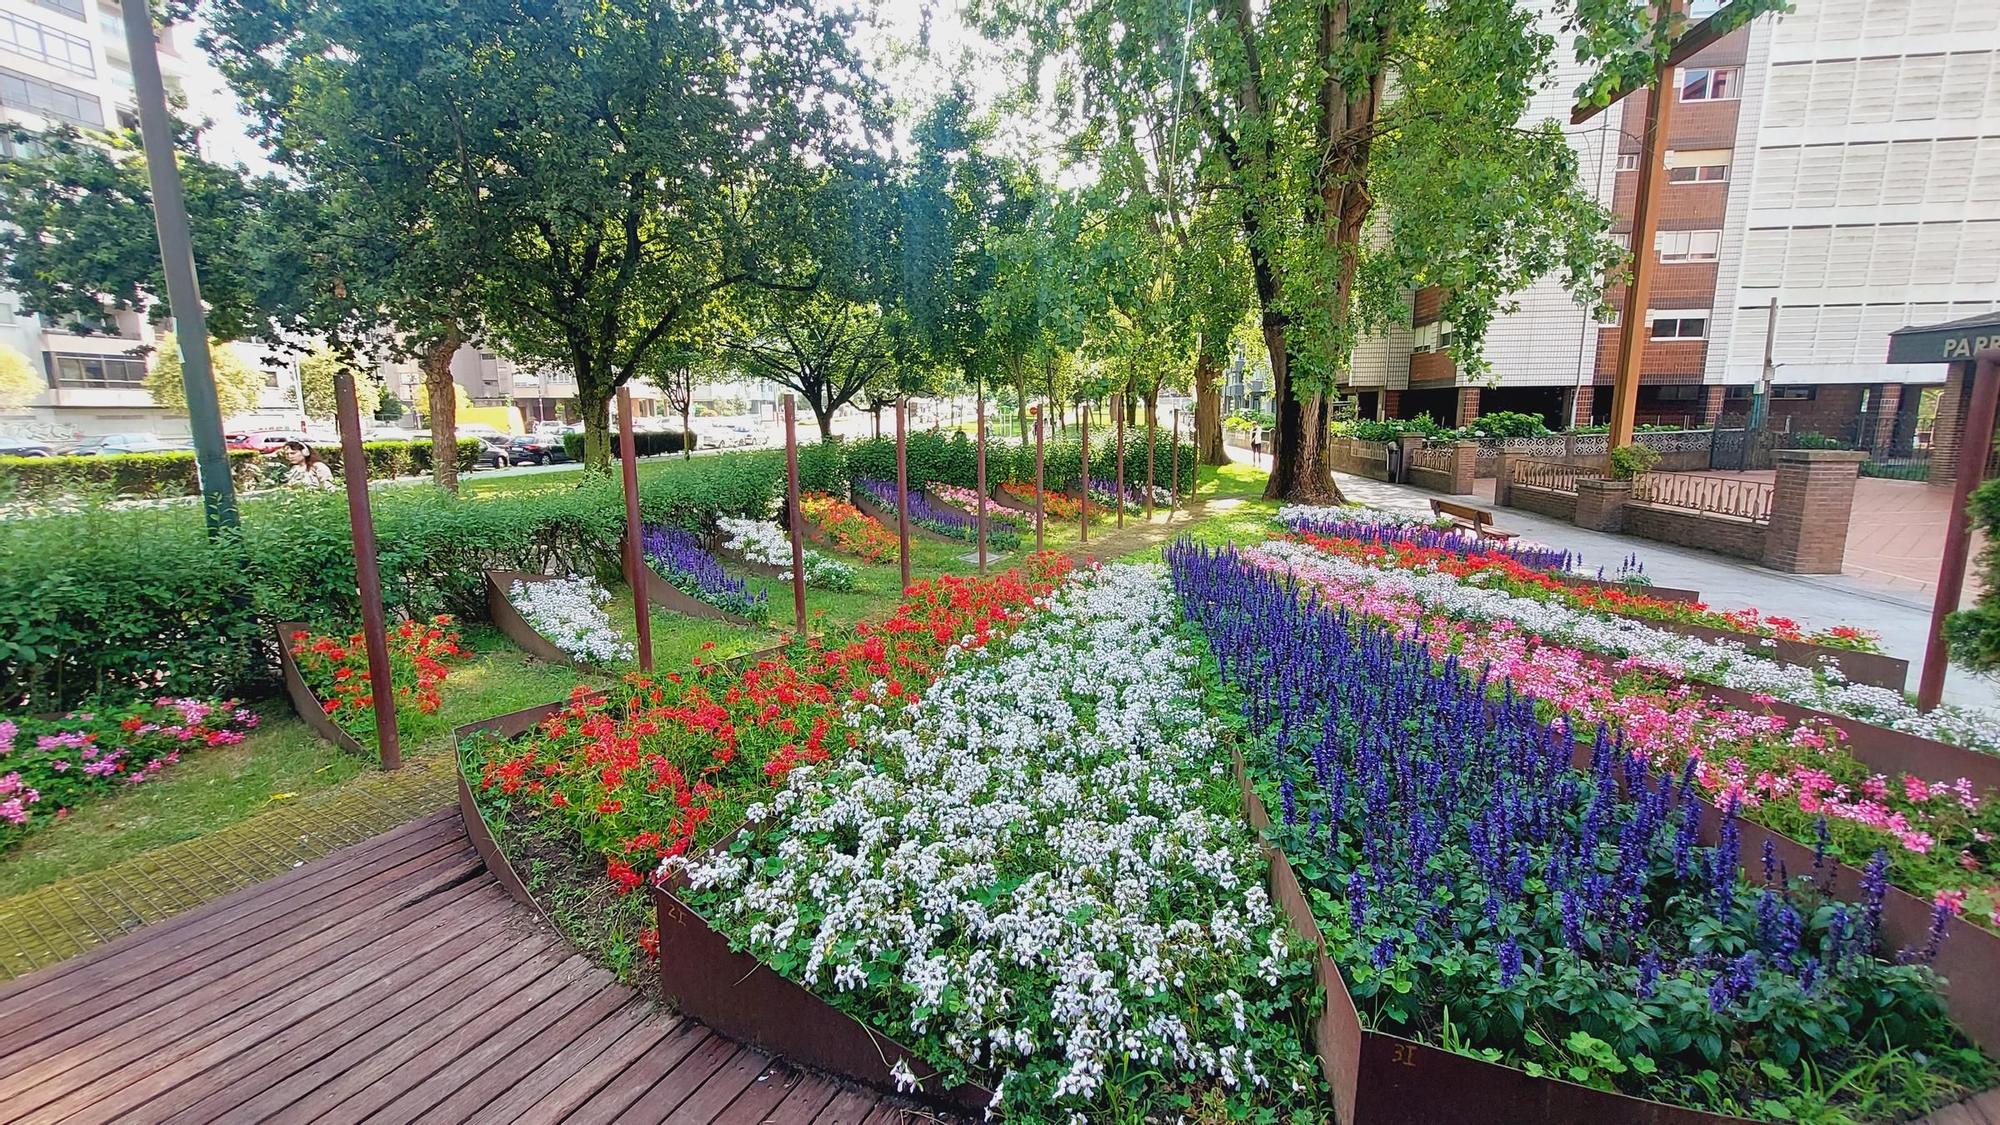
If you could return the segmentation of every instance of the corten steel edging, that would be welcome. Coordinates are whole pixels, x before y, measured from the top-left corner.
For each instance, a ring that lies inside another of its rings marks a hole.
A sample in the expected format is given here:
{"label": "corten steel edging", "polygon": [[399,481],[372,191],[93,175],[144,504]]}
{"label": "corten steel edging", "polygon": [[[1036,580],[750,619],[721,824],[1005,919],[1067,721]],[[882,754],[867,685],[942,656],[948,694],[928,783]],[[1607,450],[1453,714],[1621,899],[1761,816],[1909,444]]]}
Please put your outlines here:
{"label": "corten steel edging", "polygon": [[654,607],[686,616],[718,621],[747,628],[763,628],[760,624],[748,618],[712,605],[683,591],[654,569],[649,560],[645,559],[642,551],[640,560],[647,601]]}
{"label": "corten steel edging", "polygon": [[2000,788],[2000,756],[1962,747],[1831,713],[1812,709],[1734,689],[1705,683],[1691,683],[1702,695],[1717,703],[1753,712],[1762,709],[1794,723],[1820,721],[1838,728],[1844,736],[1843,747],[1851,756],[1881,773],[1908,773],[1932,782],[1952,782],[1963,776],[1979,791]]}
{"label": "corten steel edging", "polygon": [[548,663],[567,666],[584,671],[596,671],[595,666],[572,657],[536,630],[512,605],[509,591],[516,580],[525,583],[543,583],[555,580],[552,576],[505,570],[490,570],[485,572],[489,617],[510,641],[533,657]]}
{"label": "corten steel edging", "polygon": [[[1343,1125],[1438,1125],[1445,1122],[1477,1122],[1486,1125],[1735,1125],[1748,1119],[1696,1110],[1548,1078],[1534,1078],[1515,1068],[1449,1052],[1391,1034],[1365,1029],[1336,965],[1325,952],[1324,941],[1299,882],[1281,848],[1266,842],[1262,847],[1271,866],[1271,896],[1297,932],[1320,948],[1314,969],[1327,1004],[1312,1025],[1322,1071],[1331,1087],[1336,1121]],[[1249,823],[1260,835],[1272,826],[1266,808],[1255,792],[1239,751],[1234,763]]]}
{"label": "corten steel edging", "polygon": [[515,739],[539,726],[541,722],[566,710],[572,701],[564,699],[457,726],[452,733],[455,765],[458,772],[458,797],[461,820],[484,865],[516,900],[533,909],[546,921],[550,921],[548,915],[532,897],[496,840],[478,807],[466,773],[465,744],[472,735],[490,732],[505,740]]}
{"label": "corten steel edging", "polygon": [[[898,516],[878,504],[862,490],[855,490],[850,503],[864,514],[874,519],[886,528],[895,525]],[[931,541],[955,545],[971,546],[971,542],[943,534],[912,520],[908,527],[913,536]],[[911,489],[914,494],[920,489]]]}
{"label": "corten steel edging", "polygon": [[1635,596],[1652,598],[1663,601],[1692,603],[1702,600],[1699,592],[1691,589],[1623,583],[1607,579],[1600,579],[1553,572],[1550,577],[1563,584],[1620,592]]}
{"label": "corten steel edging", "polygon": [[732,550],[726,546],[727,538],[718,532],[703,537],[703,545],[720,560],[732,567],[754,576],[774,581],[789,581],[786,567],[750,560],[740,551]]}
{"label": "corten steel edging", "polygon": [[[797,1062],[891,1092],[898,1091],[891,1069],[900,1060],[925,1083],[934,1079],[936,1070],[899,1041],[875,1031],[807,989],[769,968],[753,955],[732,949],[728,939],[676,895],[685,882],[678,878],[653,886],[659,936],[660,982],[665,1003],[732,1038]],[[994,1094],[990,1088],[970,1082],[949,1090],[920,1090],[911,1095],[936,1106],[983,1115]]]}
{"label": "corten steel edging", "polygon": [[1781,663],[1813,669],[1821,667],[1823,658],[1832,658],[1848,681],[1902,691],[1908,678],[1909,662],[1905,659],[1764,636],[1701,625],[1649,618],[1611,610],[1615,615],[1639,621],[1664,631],[1707,641],[1740,643],[1752,654]]}
{"label": "corten steel edging", "polygon": [[330,719],[323,703],[305,680],[290,650],[292,633],[301,631],[312,632],[304,622],[287,621],[276,623],[275,630],[278,641],[281,669],[287,696],[296,714],[316,735],[344,751],[366,758],[378,757],[376,753],[363,746],[350,734]]}
{"label": "corten steel edging", "polygon": [[1032,502],[1022,501],[1005,492],[1005,484],[1022,482],[1002,481],[992,485],[990,498],[995,505],[1032,517],[1034,509]]}
{"label": "corten steel edging", "polygon": [[[1952,922],[1933,965],[1945,981],[1941,993],[1952,1021],[1988,1054],[2000,1053],[2000,936],[1961,919]],[[1813,849],[1738,812],[1739,860],[1748,889],[1761,879],[1760,858],[1767,839],[1777,859],[1792,876],[1813,874]],[[1891,884],[1885,896],[1880,941],[1885,953],[1926,947],[1933,914],[1932,904]],[[1821,878],[1843,898],[1858,896],[1864,872],[1828,857]],[[1719,843],[1723,811],[1705,796],[1701,798],[1700,842],[1711,847]],[[1572,753],[1572,766],[1588,772],[1592,761],[1593,745],[1579,740]],[[1894,857],[1891,853],[1890,877],[1894,876]]]}

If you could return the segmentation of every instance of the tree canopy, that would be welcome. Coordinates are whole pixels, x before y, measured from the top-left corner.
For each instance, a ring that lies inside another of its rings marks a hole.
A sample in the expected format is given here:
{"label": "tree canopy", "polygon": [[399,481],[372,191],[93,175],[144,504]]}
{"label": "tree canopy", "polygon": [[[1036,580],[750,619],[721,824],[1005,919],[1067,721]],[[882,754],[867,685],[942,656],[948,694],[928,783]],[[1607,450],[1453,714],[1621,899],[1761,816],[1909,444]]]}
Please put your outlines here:
{"label": "tree canopy", "polygon": [[[242,359],[235,349],[222,341],[210,340],[211,369],[219,407],[224,416],[253,410],[258,406],[261,392],[268,380],[264,373]],[[187,400],[183,381],[182,356],[174,334],[169,332],[159,337],[153,362],[142,384],[155,403],[173,412],[187,413]]]}

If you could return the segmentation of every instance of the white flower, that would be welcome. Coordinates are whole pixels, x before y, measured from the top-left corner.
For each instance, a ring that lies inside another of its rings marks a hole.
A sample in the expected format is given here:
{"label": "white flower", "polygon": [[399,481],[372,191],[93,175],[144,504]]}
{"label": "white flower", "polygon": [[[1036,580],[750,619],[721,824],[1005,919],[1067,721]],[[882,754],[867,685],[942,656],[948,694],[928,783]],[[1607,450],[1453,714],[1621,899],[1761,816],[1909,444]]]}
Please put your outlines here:
{"label": "white flower", "polygon": [[[725,537],[724,548],[739,553],[749,562],[781,568],[779,578],[788,582],[791,578],[791,546],[787,532],[774,522],[726,517],[718,518],[718,528]],[[858,571],[851,565],[807,547],[802,553],[808,585],[838,591],[851,590],[858,579]]]}
{"label": "white flower", "polygon": [[634,646],[624,639],[601,607],[611,599],[608,591],[592,578],[574,576],[539,582],[514,581],[509,592],[509,602],[535,630],[573,659],[600,664],[634,659]]}

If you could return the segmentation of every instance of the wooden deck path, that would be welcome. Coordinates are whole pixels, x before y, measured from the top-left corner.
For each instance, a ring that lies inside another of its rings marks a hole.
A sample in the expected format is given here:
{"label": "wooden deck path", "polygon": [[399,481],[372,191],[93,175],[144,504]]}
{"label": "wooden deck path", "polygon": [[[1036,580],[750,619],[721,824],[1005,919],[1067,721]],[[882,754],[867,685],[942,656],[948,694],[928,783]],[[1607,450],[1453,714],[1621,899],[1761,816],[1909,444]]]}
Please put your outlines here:
{"label": "wooden deck path", "polygon": [[481,866],[452,808],[414,822],[0,988],[0,1122],[508,1122],[843,1123],[881,1125],[928,1116],[884,1095],[786,1065],[671,1014],[586,961],[515,902]]}

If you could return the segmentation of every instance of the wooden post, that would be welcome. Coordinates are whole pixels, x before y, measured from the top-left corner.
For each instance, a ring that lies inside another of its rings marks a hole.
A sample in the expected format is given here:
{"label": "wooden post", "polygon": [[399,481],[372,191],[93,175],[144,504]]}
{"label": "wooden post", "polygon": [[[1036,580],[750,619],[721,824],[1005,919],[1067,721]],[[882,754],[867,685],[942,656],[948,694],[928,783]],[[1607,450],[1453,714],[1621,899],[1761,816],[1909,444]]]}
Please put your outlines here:
{"label": "wooden post", "polygon": [[1116,449],[1115,469],[1116,526],[1120,529],[1124,528],[1126,507],[1125,486],[1125,458],[1126,452],[1125,429],[1125,418],[1128,396],[1121,394],[1116,401],[1114,425]]}
{"label": "wooden post", "polygon": [[[1621,318],[1608,449],[1614,450],[1633,443],[1637,400],[1641,379],[1644,350],[1650,335],[1646,315],[1657,254],[1655,247],[1660,193],[1665,180],[1663,157],[1671,111],[1677,96],[1672,65],[1662,64],[1650,89],[1648,111],[1642,138],[1639,174],[1629,245],[1633,262]],[[1675,0],[1660,0],[1663,16],[1674,7]]]}
{"label": "wooden post", "polygon": [[368,469],[352,372],[343,364],[334,376],[342,453],[342,470],[348,507],[376,727],[376,738],[382,769],[392,771],[401,768],[400,741],[375,538],[368,492]]}
{"label": "wooden post", "polygon": [[796,631],[802,637],[806,632],[806,606],[797,440],[796,431],[796,409],[794,396],[788,393],[784,398],[784,421],[786,438],[788,523],[791,530],[791,565]]}
{"label": "wooden post", "polygon": [[1035,414],[1035,439],[1036,445],[1035,468],[1035,518],[1036,548],[1038,552],[1044,549],[1044,443],[1043,418],[1039,406]]}
{"label": "wooden post", "polygon": [[1080,412],[1080,431],[1081,449],[1080,460],[1081,474],[1079,479],[1081,499],[1081,507],[1079,543],[1088,543],[1090,511],[1089,484],[1089,427],[1090,413],[1088,404],[1084,404]]}
{"label": "wooden post", "polygon": [[1939,577],[1929,629],[1918,694],[1918,708],[1929,712],[1941,702],[1948,661],[1944,630],[1945,618],[1959,608],[1970,543],[1969,506],[1972,493],[1982,482],[1994,435],[1996,413],[2000,413],[2000,351],[1987,351],[1978,357],[1971,381],[1969,407],[1958,447],[1952,506],[1949,511]]}
{"label": "wooden post", "polygon": [[1155,485],[1156,425],[1156,401],[1149,401],[1147,423],[1147,455],[1144,505],[1145,515],[1148,522],[1153,518],[1154,512],[1153,492]]}
{"label": "wooden post", "polygon": [[899,397],[896,407],[896,462],[897,466],[899,550],[900,570],[902,587],[906,590],[911,585],[910,532],[906,500],[908,493],[908,478],[906,432],[906,398]]}
{"label": "wooden post", "polygon": [[624,540],[626,580],[632,592],[637,636],[637,654],[641,671],[650,673],[653,669],[649,606],[647,602],[638,490],[632,420],[632,406],[629,387],[620,386],[617,393],[619,424],[619,451],[624,492],[626,524]]}
{"label": "wooden post", "polygon": [[1170,445],[1171,482],[1169,509],[1169,522],[1177,509],[1180,496],[1180,483],[1178,467],[1178,431],[1180,411],[1177,407],[1173,412]]}
{"label": "wooden post", "polygon": [[983,576],[987,571],[987,540],[988,524],[987,507],[990,502],[987,497],[986,462],[986,421],[982,379],[978,385],[977,412],[975,435],[976,482],[979,499],[977,510],[977,537],[978,571]]}

